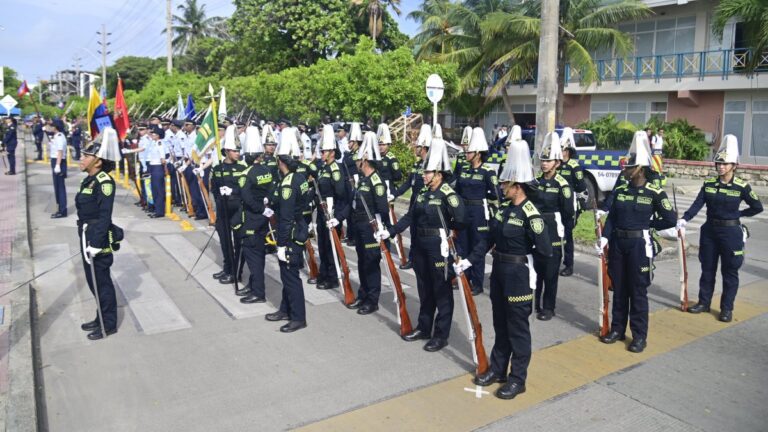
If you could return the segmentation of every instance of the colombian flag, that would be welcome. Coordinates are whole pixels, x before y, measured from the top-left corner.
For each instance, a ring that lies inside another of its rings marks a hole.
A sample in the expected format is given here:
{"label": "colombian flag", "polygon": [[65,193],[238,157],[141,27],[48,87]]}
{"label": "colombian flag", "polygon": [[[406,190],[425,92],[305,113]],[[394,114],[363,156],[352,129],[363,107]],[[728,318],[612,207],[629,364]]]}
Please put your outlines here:
{"label": "colombian flag", "polygon": [[92,87],[90,92],[90,96],[87,111],[88,130],[91,137],[95,139],[95,134],[98,130],[93,122],[95,117],[102,116],[107,114],[107,108],[103,103],[101,97],[97,91]]}

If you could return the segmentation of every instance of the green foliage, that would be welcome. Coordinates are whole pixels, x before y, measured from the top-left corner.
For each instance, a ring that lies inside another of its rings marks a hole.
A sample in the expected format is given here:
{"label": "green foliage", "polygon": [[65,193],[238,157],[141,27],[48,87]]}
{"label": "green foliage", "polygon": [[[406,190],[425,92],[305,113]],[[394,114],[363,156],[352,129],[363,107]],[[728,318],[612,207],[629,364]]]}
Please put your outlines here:
{"label": "green foliage", "polygon": [[613,114],[609,114],[595,121],[587,121],[577,125],[578,128],[587,129],[592,131],[597,141],[598,149],[624,150],[628,149],[631,144],[632,138],[635,131],[639,130],[640,127],[633,124],[625,120],[618,121]]}
{"label": "green foliage", "polygon": [[[179,15],[173,15],[173,24],[172,29],[174,36],[172,43],[174,52],[178,54],[185,54],[187,50],[193,42],[202,38],[214,37],[219,38],[224,38],[227,36],[226,21],[224,17],[207,17],[205,12],[206,4],[198,5],[196,0],[186,0],[185,4],[178,4],[177,9],[182,13]],[[164,29],[162,33],[166,33]]]}
{"label": "green foliage", "polygon": [[[708,156],[710,149],[701,130],[694,126],[689,124],[686,119],[678,119],[671,122],[661,124],[660,127],[664,129],[664,142],[663,151],[664,157],[674,159],[694,160],[699,161],[703,160]],[[655,132],[660,126],[651,126]]]}
{"label": "green foliage", "polygon": [[117,59],[113,65],[107,67],[107,81],[108,97],[114,97],[116,89],[118,74],[122,78],[124,90],[130,90],[140,91],[153,75],[160,70],[165,70],[166,65],[166,61],[165,57],[153,59],[146,57],[125,56]]}
{"label": "green foliage", "polygon": [[410,175],[413,165],[416,160],[416,157],[413,152],[413,148],[408,144],[394,138],[394,145],[391,146],[390,150],[398,160],[403,177],[404,180]]}
{"label": "green foliage", "polygon": [[285,116],[293,120],[315,123],[327,114],[338,114],[348,120],[396,116],[409,104],[415,112],[429,109],[430,103],[424,95],[424,84],[428,75],[432,73],[440,74],[446,85],[446,97],[450,99],[456,92],[456,74],[454,65],[434,65],[415,61],[407,47],[382,54],[375,54],[371,39],[362,37],[354,55],[344,55],[334,60],[321,60],[312,66],[287,69],[278,74],[261,74],[254,76],[232,78],[224,82],[233,104],[245,105],[270,119]]}
{"label": "green foliage", "polygon": [[[382,3],[380,27],[379,32],[376,37],[376,48],[382,51],[390,51],[408,44],[409,40],[408,36],[400,32],[397,23],[385,7],[387,5]],[[355,4],[357,0],[352,0],[351,5],[351,11],[355,36],[354,38],[350,38],[347,44],[348,48],[344,50],[345,53],[353,51],[360,35],[370,35],[370,17],[367,11],[368,1],[361,1],[360,4]],[[380,2],[383,3],[395,3],[399,4],[399,0],[392,2]]]}
{"label": "green foliage", "polygon": [[209,75],[220,72],[223,61],[224,63],[223,52],[215,49],[222,44],[222,40],[210,37],[212,38],[198,38],[191,42],[185,54],[174,58],[174,67],[183,72],[192,72],[201,75]]}
{"label": "green foliage", "polygon": [[17,99],[17,91],[20,85],[21,85],[21,81],[17,78],[17,74],[15,70],[5,66],[3,66],[4,86],[4,94],[9,95]]}
{"label": "green foliage", "polygon": [[[715,8],[714,17],[712,24],[713,34],[722,39],[725,25],[732,19],[737,19],[741,24],[743,42],[754,51],[747,58],[746,71],[751,72],[761,65],[765,66],[764,56],[768,46],[768,2],[764,0],[721,0]],[[754,53],[763,53],[762,56]]]}
{"label": "green foliage", "polygon": [[578,243],[587,244],[593,244],[596,240],[594,220],[594,210],[589,210],[581,213],[573,232],[574,241]]}
{"label": "green foliage", "polygon": [[186,105],[186,98],[188,93],[192,94],[198,111],[205,108],[208,104],[204,98],[208,93],[208,83],[213,81],[211,79],[190,73],[176,73],[169,75],[163,71],[159,71],[152,76],[141,91],[135,98],[131,95],[126,95],[126,102],[129,106],[134,103],[142,104],[143,108],[148,108],[144,115],[147,115],[162,102],[164,103],[160,111],[162,111],[176,105],[178,94],[180,91]]}

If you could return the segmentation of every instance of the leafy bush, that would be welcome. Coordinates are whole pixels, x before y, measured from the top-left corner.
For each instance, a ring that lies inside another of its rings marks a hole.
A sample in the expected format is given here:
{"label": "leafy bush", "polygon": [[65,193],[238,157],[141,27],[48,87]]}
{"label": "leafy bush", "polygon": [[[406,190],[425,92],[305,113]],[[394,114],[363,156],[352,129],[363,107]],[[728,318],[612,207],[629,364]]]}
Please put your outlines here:
{"label": "leafy bush", "polygon": [[400,169],[403,175],[403,179],[405,179],[410,175],[413,165],[416,160],[416,156],[413,154],[413,150],[411,146],[396,139],[390,149],[390,150],[396,157],[400,165]]}
{"label": "leafy bush", "polygon": [[595,121],[587,121],[577,125],[578,128],[591,130],[595,136],[598,149],[624,150],[628,149],[631,143],[634,132],[639,128],[627,120],[618,121],[613,114],[610,114]]}

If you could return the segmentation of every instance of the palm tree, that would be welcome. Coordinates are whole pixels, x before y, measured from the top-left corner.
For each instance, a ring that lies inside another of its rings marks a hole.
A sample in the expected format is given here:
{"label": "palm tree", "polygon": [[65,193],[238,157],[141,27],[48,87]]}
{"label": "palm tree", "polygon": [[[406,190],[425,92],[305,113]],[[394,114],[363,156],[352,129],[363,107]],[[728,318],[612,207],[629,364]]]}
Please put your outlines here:
{"label": "palm tree", "polygon": [[428,59],[435,54],[445,54],[447,50],[451,50],[450,36],[459,30],[459,24],[456,19],[454,14],[455,4],[447,0],[424,0],[419,8],[414,10],[408,14],[407,18],[420,23],[420,31],[413,38],[414,44],[416,48],[416,57],[420,59]]}
{"label": "palm tree", "polygon": [[[559,121],[562,117],[564,98],[565,70],[566,62],[579,78],[584,88],[599,80],[597,66],[590,53],[609,48],[618,58],[632,54],[633,44],[629,35],[613,27],[620,22],[638,20],[651,16],[654,12],[638,0],[623,0],[605,5],[602,0],[560,0],[560,34],[558,48],[558,95],[556,117]],[[532,77],[537,64],[541,22],[541,1],[523,2],[515,12],[496,12],[488,15],[481,26],[484,49],[483,62],[491,61],[491,70],[500,74],[498,79],[489,92],[489,98],[502,94],[510,83]]]}
{"label": "palm tree", "polygon": [[768,56],[768,0],[722,0],[716,8],[713,24],[713,33],[722,38],[725,25],[732,18],[739,18],[743,22],[744,38],[748,46],[753,49],[752,54],[748,59],[746,71],[751,72],[759,66],[765,66],[766,61],[762,56]]}
{"label": "palm tree", "polygon": [[[227,37],[226,24],[225,18],[221,17],[206,17],[205,8],[206,4],[198,5],[197,0],[186,0],[186,4],[181,4],[177,6],[177,10],[181,11],[181,15],[173,15],[173,20],[174,24],[172,28],[175,36],[172,42],[173,49],[176,54],[183,55],[194,40],[209,37],[223,38]],[[164,29],[162,33],[167,32]]]}
{"label": "palm tree", "polygon": [[383,16],[386,12],[387,7],[391,7],[394,12],[399,16],[401,12],[400,8],[400,0],[350,0],[350,3],[354,6],[359,6],[366,5],[366,7],[360,9],[359,14],[361,15],[365,12],[367,12],[369,16],[369,32],[375,44],[376,42],[377,36],[381,34],[383,26]]}

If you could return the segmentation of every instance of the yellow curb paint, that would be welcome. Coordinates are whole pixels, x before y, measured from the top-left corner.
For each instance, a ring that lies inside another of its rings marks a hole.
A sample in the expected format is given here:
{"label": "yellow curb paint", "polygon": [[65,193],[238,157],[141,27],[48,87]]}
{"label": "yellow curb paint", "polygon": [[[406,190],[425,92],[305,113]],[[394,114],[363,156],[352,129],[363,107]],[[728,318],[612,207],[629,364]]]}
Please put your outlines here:
{"label": "yellow curb paint", "polygon": [[171,220],[174,221],[179,221],[180,219],[180,217],[174,213],[172,212],[168,212],[170,213],[166,213],[166,217]]}
{"label": "yellow curb paint", "polygon": [[[629,340],[610,345],[602,344],[595,335],[586,335],[573,340],[537,351],[533,354],[528,373],[527,391],[512,401],[501,400],[492,395],[499,385],[482,388],[489,393],[477,398],[475,393],[465,390],[475,388],[471,381],[472,375],[463,375],[377,403],[304,426],[298,431],[358,431],[363,424],[366,431],[422,431],[426,430],[457,431],[473,430],[534,406],[544,401],[571,391],[606,376],[670,351],[764,313],[768,312],[768,307],[740,301],[735,305],[734,322],[720,323],[713,314],[692,315],[675,309],[662,310],[650,315],[649,345],[642,354],[633,354],[626,350]],[[712,304],[720,304],[716,298]]]}
{"label": "yellow curb paint", "polygon": [[181,226],[184,231],[193,231],[196,229],[195,228],[190,222],[186,220],[182,220],[180,223]]}

